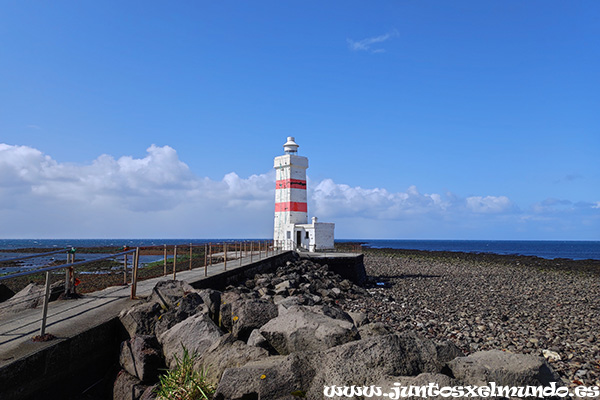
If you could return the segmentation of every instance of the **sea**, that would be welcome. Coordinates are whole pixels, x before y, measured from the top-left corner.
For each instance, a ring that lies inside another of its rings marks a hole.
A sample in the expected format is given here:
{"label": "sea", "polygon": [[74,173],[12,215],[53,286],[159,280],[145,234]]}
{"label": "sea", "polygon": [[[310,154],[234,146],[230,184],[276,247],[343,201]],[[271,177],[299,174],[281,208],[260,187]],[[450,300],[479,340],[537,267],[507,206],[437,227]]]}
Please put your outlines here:
{"label": "sea", "polygon": [[[553,241],[549,240],[541,241],[509,240],[436,240],[346,239],[337,242],[355,242],[373,248],[409,249],[431,251],[451,251],[473,253],[489,253],[505,255],[518,255],[535,256],[548,259],[562,258],[578,260],[591,259],[600,261],[600,241]],[[0,249],[7,250],[23,248],[54,248],[58,249],[74,247],[121,246],[137,247],[162,245],[218,243],[241,240],[239,239],[0,239]],[[25,254],[19,253],[0,253],[0,261],[9,257],[9,255],[16,257]],[[255,238],[246,240],[268,240]]]}

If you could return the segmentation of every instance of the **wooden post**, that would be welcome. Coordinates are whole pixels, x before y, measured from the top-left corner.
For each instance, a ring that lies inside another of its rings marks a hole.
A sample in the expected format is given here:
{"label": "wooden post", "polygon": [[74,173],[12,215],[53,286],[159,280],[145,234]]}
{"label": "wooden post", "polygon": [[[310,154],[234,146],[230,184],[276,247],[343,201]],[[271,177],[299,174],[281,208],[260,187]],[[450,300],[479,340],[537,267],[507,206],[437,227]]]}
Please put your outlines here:
{"label": "wooden post", "polygon": [[42,340],[46,332],[47,313],[50,294],[50,276],[49,271],[46,271],[46,275],[45,290],[43,308],[42,320],[41,331],[40,335],[42,336]]}
{"label": "wooden post", "polygon": [[191,272],[192,268],[192,243],[190,243],[189,254],[189,269]]}
{"label": "wooden post", "polygon": [[137,298],[136,296],[137,282],[137,276],[139,264],[139,247],[136,247],[136,250],[134,254],[133,265],[132,277],[131,294],[130,299],[132,299],[133,300]]}
{"label": "wooden post", "polygon": [[207,256],[208,248],[207,244],[205,244],[204,255],[204,275],[206,278],[207,274],[208,265],[207,262]]}
{"label": "wooden post", "polygon": [[168,245],[164,244],[164,272],[163,276],[166,276],[167,274],[167,246]]}
{"label": "wooden post", "polygon": [[252,264],[253,254],[253,243],[251,240],[250,245],[250,261]]}
{"label": "wooden post", "polygon": [[239,265],[242,266],[242,260],[243,256],[242,251],[242,242],[240,242],[238,243],[239,247]]}
{"label": "wooden post", "polygon": [[[65,289],[64,293],[67,297],[71,292],[70,287],[71,283],[70,276],[70,269],[66,267],[65,272]],[[70,264],[70,261],[71,255],[67,250],[67,264]]]}
{"label": "wooden post", "polygon": [[261,242],[259,241],[257,242],[258,252],[258,258],[260,261],[261,257],[261,250],[262,250],[261,246]]}
{"label": "wooden post", "polygon": [[128,258],[128,254],[125,254],[124,257],[124,271],[123,269],[124,277],[123,284],[126,285],[127,283],[127,270]]}
{"label": "wooden post", "polygon": [[173,280],[176,280],[176,270],[177,252],[177,245],[174,246],[174,251],[173,268]]}
{"label": "wooden post", "polygon": [[213,244],[209,243],[209,265],[213,266],[212,265],[212,245]]}
{"label": "wooden post", "polygon": [[224,269],[226,272],[227,262],[227,244],[225,243],[223,244],[224,256]]}

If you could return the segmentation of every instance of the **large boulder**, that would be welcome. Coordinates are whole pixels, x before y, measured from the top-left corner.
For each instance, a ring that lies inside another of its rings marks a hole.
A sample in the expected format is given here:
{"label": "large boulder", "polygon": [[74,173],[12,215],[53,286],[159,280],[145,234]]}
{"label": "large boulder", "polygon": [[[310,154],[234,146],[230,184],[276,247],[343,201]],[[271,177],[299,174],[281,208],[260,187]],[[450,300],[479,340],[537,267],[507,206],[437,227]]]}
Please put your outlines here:
{"label": "large boulder", "polygon": [[259,329],[260,333],[279,354],[285,355],[298,351],[324,350],[348,342],[359,339],[359,334],[353,323],[340,319],[335,319],[318,312],[313,311],[310,307],[298,306],[291,306],[286,312],[271,320]]}
{"label": "large boulder", "polygon": [[438,357],[436,346],[432,341],[420,337],[412,333],[377,336],[348,343],[327,350],[314,359],[317,375],[311,386],[311,393],[317,393],[323,390],[324,385],[334,384],[339,386],[350,385],[371,385],[383,376],[415,376],[424,372],[441,373],[449,359]]}
{"label": "large boulder", "polygon": [[214,385],[218,383],[225,369],[230,368],[240,367],[251,361],[259,360],[269,356],[268,351],[262,348],[248,345],[242,341],[238,340],[231,334],[226,334],[218,340],[207,350],[203,353],[198,355],[194,363],[196,370],[203,373],[206,377],[208,382]]}
{"label": "large boulder", "polygon": [[253,330],[261,327],[272,319],[278,317],[278,307],[273,303],[260,299],[254,300],[238,300],[231,305],[232,321],[232,331],[233,336],[241,340],[246,341]]}
{"label": "large boulder", "polygon": [[156,322],[155,331],[156,336],[159,336],[174,325],[188,318],[189,317],[198,313],[208,313],[208,308],[204,303],[202,298],[198,293],[190,292],[177,299],[167,310],[162,313]]}
{"label": "large boulder", "polygon": [[140,400],[145,391],[147,390],[148,386],[143,384],[139,379],[122,370],[119,373],[113,385],[113,400]]}
{"label": "large boulder", "polygon": [[176,358],[182,360],[185,348],[191,355],[204,353],[216,342],[223,336],[222,332],[214,322],[207,315],[202,313],[193,316],[175,325],[158,337],[158,339],[163,348],[163,352],[167,365],[172,369],[176,364]]}
{"label": "large boulder", "polygon": [[186,282],[174,280],[162,280],[156,284],[151,293],[150,300],[151,301],[159,303],[165,310],[171,308],[184,296],[195,291],[193,287]]}
{"label": "large boulder", "polygon": [[119,319],[131,337],[142,335],[155,335],[155,326],[161,315],[163,310],[159,304],[155,302],[142,302],[132,307],[122,310],[119,315]]}
{"label": "large boulder", "polygon": [[310,355],[306,353],[294,353],[287,356],[275,356],[249,363],[242,367],[225,369],[215,393],[214,400],[244,399],[279,400],[285,399],[294,400],[306,396],[306,392],[314,376],[315,372],[309,360]]}
{"label": "large boulder", "polygon": [[158,341],[155,336],[136,336],[131,339],[123,342],[122,341],[120,353],[120,363],[123,369],[131,375],[136,377],[142,381],[149,383],[153,383],[157,381],[161,369],[165,368],[164,362]]}
{"label": "large boulder", "polygon": [[521,386],[548,386],[552,382],[561,382],[560,378],[543,357],[523,354],[517,354],[496,350],[475,352],[467,357],[456,358],[447,364],[454,377],[472,385],[486,385],[490,382],[494,382],[498,385]]}
{"label": "large boulder", "polygon": [[[367,395],[374,394],[371,396],[364,396],[376,400],[383,400],[391,398],[399,398],[411,400],[420,400],[424,399],[439,400],[451,398],[460,400],[470,398],[465,396],[460,396],[460,392],[456,392],[456,396],[449,396],[442,394],[433,395],[433,390],[438,390],[444,387],[461,387],[463,383],[444,374],[434,373],[422,373],[415,377],[399,376],[387,376],[383,377],[373,385],[368,386]],[[330,394],[335,393],[336,389],[330,386],[324,388],[324,393]],[[339,395],[332,398],[341,398]],[[340,394],[339,389],[336,394]]]}
{"label": "large boulder", "polygon": [[0,316],[15,313],[28,309],[35,308],[43,304],[43,302],[45,291],[45,286],[31,283],[24,288],[3,303],[0,309]]}

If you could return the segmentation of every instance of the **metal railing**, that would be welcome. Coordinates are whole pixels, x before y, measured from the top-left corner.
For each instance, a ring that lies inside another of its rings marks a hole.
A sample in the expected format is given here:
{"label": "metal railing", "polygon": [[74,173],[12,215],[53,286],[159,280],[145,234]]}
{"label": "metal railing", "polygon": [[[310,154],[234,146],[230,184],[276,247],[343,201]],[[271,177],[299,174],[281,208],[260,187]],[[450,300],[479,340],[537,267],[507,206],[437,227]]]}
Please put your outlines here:
{"label": "metal railing", "polygon": [[[49,266],[11,273],[0,276],[0,282],[15,278],[45,273],[45,282],[43,295],[42,318],[40,333],[40,338],[44,338],[46,331],[48,308],[51,293],[50,272],[65,269],[65,293],[66,297],[76,296],[76,285],[75,268],[94,262],[124,257],[123,268],[123,284],[128,285],[128,255],[133,254],[130,283],[131,287],[130,299],[136,299],[140,254],[144,251],[163,249],[163,276],[167,276],[167,269],[169,257],[172,262],[172,279],[176,280],[178,268],[178,260],[182,264],[186,261],[180,259],[181,249],[187,250],[188,258],[188,270],[192,270],[193,260],[199,261],[204,255],[203,269],[204,267],[204,276],[208,276],[208,267],[223,262],[223,270],[227,271],[227,265],[239,259],[239,266],[243,266],[243,259],[249,258],[250,263],[279,253],[283,250],[274,247],[272,241],[228,241],[230,242],[215,243],[167,245],[138,247],[131,249],[124,245],[123,251],[92,259],[75,262],[75,249],[72,248],[37,254],[5,259],[0,259],[0,263],[11,262],[63,253],[67,255],[67,264]],[[204,251],[194,257],[194,248],[200,248]]]}

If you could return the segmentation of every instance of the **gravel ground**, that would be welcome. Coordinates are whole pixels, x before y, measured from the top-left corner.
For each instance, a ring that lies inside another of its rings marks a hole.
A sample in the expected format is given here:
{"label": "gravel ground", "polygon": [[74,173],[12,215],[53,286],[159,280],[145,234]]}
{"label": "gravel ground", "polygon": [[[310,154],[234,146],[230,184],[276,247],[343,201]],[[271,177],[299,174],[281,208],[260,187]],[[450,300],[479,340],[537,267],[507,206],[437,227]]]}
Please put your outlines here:
{"label": "gravel ground", "polygon": [[[365,251],[365,266],[371,282],[369,291],[372,296],[344,301],[345,310],[366,312],[371,321],[381,321],[399,331],[414,330],[429,338],[451,340],[467,354],[480,350],[501,349],[517,353],[543,354],[544,350],[548,361],[570,385],[600,385],[600,261],[546,260],[534,257],[505,256],[477,254],[414,251],[381,249]],[[386,283],[385,287],[377,286],[377,282]]]}

